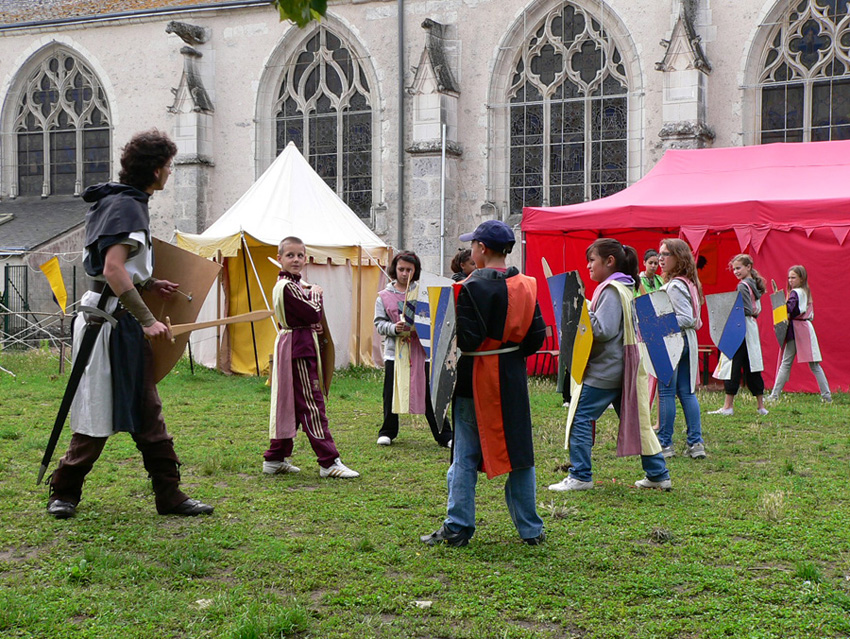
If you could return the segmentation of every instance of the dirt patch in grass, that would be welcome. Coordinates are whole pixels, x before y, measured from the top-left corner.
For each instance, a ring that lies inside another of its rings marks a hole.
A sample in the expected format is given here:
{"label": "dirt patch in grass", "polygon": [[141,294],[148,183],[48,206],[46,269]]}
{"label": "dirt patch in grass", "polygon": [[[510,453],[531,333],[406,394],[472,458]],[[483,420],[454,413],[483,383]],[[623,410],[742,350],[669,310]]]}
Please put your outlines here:
{"label": "dirt patch in grass", "polygon": [[34,559],[47,550],[46,548],[36,548],[31,547],[24,549],[17,549],[13,548],[6,551],[0,552],[0,562],[12,562],[19,563]]}
{"label": "dirt patch in grass", "polygon": [[586,636],[586,632],[571,624],[563,626],[550,622],[542,622],[523,620],[519,620],[513,622],[517,627],[534,632],[536,636],[545,636],[556,637],[559,639],[580,639]]}

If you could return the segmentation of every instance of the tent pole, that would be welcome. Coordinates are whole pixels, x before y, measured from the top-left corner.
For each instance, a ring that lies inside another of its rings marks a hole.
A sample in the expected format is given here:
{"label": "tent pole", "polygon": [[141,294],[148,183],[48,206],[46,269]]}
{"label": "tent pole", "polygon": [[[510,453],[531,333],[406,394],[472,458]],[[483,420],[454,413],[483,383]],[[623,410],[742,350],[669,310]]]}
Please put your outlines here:
{"label": "tent pole", "polygon": [[[253,311],[252,306],[250,290],[250,283],[248,275],[247,259],[246,254],[248,250],[247,242],[244,233],[242,233],[243,251],[243,267],[249,308],[248,311]],[[260,372],[258,360],[258,355],[254,323],[250,322],[256,371],[257,376],[260,376]]]}
{"label": "tent pole", "polygon": [[357,271],[358,275],[357,282],[356,313],[356,326],[355,345],[356,349],[355,358],[355,365],[361,365],[361,339],[362,317],[362,247],[358,246],[357,263]]}
{"label": "tent pole", "polygon": [[[221,298],[223,282],[223,273],[222,254],[220,248],[216,253],[216,262],[222,267],[219,271],[217,279],[216,296],[216,319],[221,319]],[[216,327],[216,369],[221,371],[221,324]]]}

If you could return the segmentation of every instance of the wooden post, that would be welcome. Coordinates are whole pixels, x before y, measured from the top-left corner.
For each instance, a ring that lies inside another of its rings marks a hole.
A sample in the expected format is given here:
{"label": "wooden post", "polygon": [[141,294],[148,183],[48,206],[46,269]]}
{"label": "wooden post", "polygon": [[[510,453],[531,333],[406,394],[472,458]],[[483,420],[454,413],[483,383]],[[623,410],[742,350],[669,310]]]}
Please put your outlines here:
{"label": "wooden post", "polygon": [[64,312],[60,317],[60,352],[59,373],[60,375],[64,374],[65,370],[65,353],[64,330]]}
{"label": "wooden post", "polygon": [[355,344],[356,348],[355,361],[355,365],[361,365],[361,339],[362,317],[362,247],[358,245],[357,264],[357,276],[356,317],[355,325],[356,329]]}
{"label": "wooden post", "polygon": [[[222,267],[219,271],[217,279],[216,296],[216,319],[221,319],[221,298],[223,282],[223,263],[221,249],[216,250],[216,261]],[[222,371],[221,350],[221,326],[216,326],[216,370]]]}

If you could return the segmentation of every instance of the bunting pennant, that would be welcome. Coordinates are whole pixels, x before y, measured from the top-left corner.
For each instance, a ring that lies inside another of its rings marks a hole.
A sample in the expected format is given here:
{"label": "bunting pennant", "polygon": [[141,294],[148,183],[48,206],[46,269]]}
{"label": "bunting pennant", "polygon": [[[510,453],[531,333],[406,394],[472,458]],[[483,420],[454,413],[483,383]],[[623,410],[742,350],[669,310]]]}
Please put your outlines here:
{"label": "bunting pennant", "polygon": [[754,253],[758,253],[770,229],[768,226],[752,227],[751,234],[751,244]]}
{"label": "bunting pennant", "polygon": [[752,232],[750,227],[734,227],[734,231],[737,237],[739,243],[740,251],[744,252],[751,241],[752,236],[751,234]]}
{"label": "bunting pennant", "polygon": [[832,226],[831,229],[841,247],[844,243],[847,237],[850,232],[850,226]]}
{"label": "bunting pennant", "polygon": [[53,257],[39,267],[46,277],[50,285],[53,292],[54,298],[60,308],[62,313],[65,314],[67,306],[67,292],[61,271],[58,256]]}
{"label": "bunting pennant", "polygon": [[707,232],[707,228],[681,227],[680,233],[689,244],[693,252],[697,252]]}

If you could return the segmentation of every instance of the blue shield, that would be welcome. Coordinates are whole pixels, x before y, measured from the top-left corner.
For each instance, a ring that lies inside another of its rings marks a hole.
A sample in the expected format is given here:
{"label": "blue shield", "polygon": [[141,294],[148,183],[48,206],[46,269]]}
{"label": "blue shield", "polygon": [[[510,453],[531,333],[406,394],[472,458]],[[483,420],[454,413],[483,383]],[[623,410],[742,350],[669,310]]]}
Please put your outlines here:
{"label": "blue shield", "polygon": [[709,328],[712,339],[717,347],[727,358],[732,359],[746,337],[746,325],[742,298],[740,292],[735,292],[708,295],[705,299],[709,317]]}
{"label": "blue shield", "polygon": [[666,291],[657,291],[635,298],[634,303],[641,338],[645,345],[655,372],[655,377],[665,386],[669,385],[684,350],[684,338],[679,327],[671,301]]}
{"label": "blue shield", "polygon": [[453,395],[457,373],[456,322],[454,292],[452,287],[428,287],[428,293],[431,309],[431,334],[430,339],[432,352],[430,374],[431,401],[437,423],[442,427]]}
{"label": "blue shield", "polygon": [[414,329],[425,352],[426,358],[430,359],[431,355],[431,330],[430,307],[429,301],[419,300],[416,301],[415,307],[414,324],[413,322]]}

